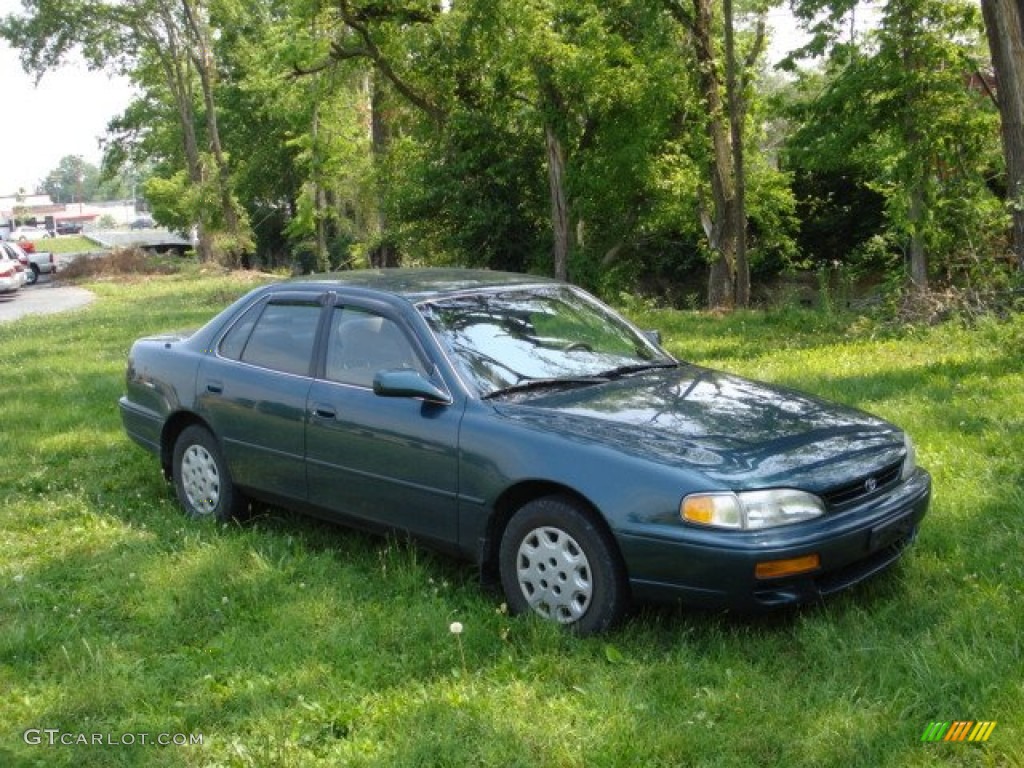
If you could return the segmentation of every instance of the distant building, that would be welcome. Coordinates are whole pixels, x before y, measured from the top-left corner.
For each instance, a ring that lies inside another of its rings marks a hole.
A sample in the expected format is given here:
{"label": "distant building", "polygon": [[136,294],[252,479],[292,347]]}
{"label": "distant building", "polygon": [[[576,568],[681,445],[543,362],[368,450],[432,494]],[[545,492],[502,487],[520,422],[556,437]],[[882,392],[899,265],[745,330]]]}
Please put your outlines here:
{"label": "distant building", "polygon": [[41,194],[34,194],[32,195],[18,195],[0,196],[0,217],[12,217],[16,208],[18,209],[33,210],[37,208],[45,208],[56,207],[49,195]]}
{"label": "distant building", "polygon": [[72,222],[90,228],[107,216],[117,225],[127,225],[137,217],[134,201],[117,201],[86,203],[78,202],[55,204],[49,195],[18,195],[0,196],[0,224],[17,218],[18,223],[36,226],[54,226],[60,222]]}

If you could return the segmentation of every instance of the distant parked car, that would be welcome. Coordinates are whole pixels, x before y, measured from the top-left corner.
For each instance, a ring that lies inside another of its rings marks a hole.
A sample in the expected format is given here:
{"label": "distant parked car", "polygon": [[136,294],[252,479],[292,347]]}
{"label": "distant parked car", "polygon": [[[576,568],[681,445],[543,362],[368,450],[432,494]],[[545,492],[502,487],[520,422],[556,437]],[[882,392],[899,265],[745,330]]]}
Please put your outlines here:
{"label": "distant parked car", "polygon": [[13,241],[33,241],[54,236],[51,231],[41,227],[20,226],[12,229],[9,239]]}
{"label": "distant parked car", "polygon": [[82,232],[83,228],[81,224],[76,222],[62,221],[56,223],[56,233],[59,235],[68,235],[79,234]]}
{"label": "distant parked car", "polygon": [[145,229],[154,228],[156,225],[154,220],[151,217],[146,216],[140,217],[131,222],[130,227],[132,229]]}
{"label": "distant parked car", "polygon": [[6,242],[0,250],[0,294],[8,294],[17,292],[27,281],[28,271],[18,259],[11,258],[6,248]]}

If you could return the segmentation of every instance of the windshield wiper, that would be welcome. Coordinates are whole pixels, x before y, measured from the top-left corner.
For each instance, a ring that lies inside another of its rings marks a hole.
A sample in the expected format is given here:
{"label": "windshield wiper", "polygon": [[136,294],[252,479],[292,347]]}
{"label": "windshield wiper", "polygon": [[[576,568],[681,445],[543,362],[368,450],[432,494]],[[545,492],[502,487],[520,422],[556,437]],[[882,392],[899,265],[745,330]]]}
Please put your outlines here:
{"label": "windshield wiper", "polygon": [[483,395],[480,399],[489,399],[509,394],[537,389],[583,386],[605,383],[610,380],[603,376],[587,376],[585,377],[543,378],[530,379],[508,386]]}
{"label": "windshield wiper", "polygon": [[612,380],[629,374],[642,372],[648,370],[674,368],[678,367],[678,363],[670,361],[664,361],[662,362],[652,362],[620,366],[610,370],[601,373],[600,376],[607,380]]}

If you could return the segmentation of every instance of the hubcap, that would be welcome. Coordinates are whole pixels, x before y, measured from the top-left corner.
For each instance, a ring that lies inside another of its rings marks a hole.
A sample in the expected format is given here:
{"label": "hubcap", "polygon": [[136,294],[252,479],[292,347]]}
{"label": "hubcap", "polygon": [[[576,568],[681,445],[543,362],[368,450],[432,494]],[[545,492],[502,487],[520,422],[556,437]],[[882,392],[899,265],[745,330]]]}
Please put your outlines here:
{"label": "hubcap", "polygon": [[199,515],[211,515],[217,507],[220,493],[220,479],[217,465],[212,455],[201,445],[193,444],[186,449],[182,457],[181,470],[182,485],[190,505]]}
{"label": "hubcap", "polygon": [[542,527],[532,531],[523,538],[517,554],[517,574],[521,590],[531,608],[543,617],[565,624],[577,621],[585,614],[593,596],[593,586],[590,567],[586,556],[576,540],[564,531],[553,527]]}

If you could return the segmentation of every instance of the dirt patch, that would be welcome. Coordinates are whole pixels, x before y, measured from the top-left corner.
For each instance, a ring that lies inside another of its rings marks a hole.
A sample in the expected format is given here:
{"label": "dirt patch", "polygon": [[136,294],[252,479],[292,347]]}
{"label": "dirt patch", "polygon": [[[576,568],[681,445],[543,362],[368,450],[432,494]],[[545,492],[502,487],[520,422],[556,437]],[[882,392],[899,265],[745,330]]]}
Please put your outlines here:
{"label": "dirt patch", "polygon": [[180,270],[167,258],[155,258],[138,248],[121,248],[100,256],[80,257],[69,262],[60,270],[60,279],[66,280],[115,278],[122,279],[127,275],[141,275],[174,274]]}

